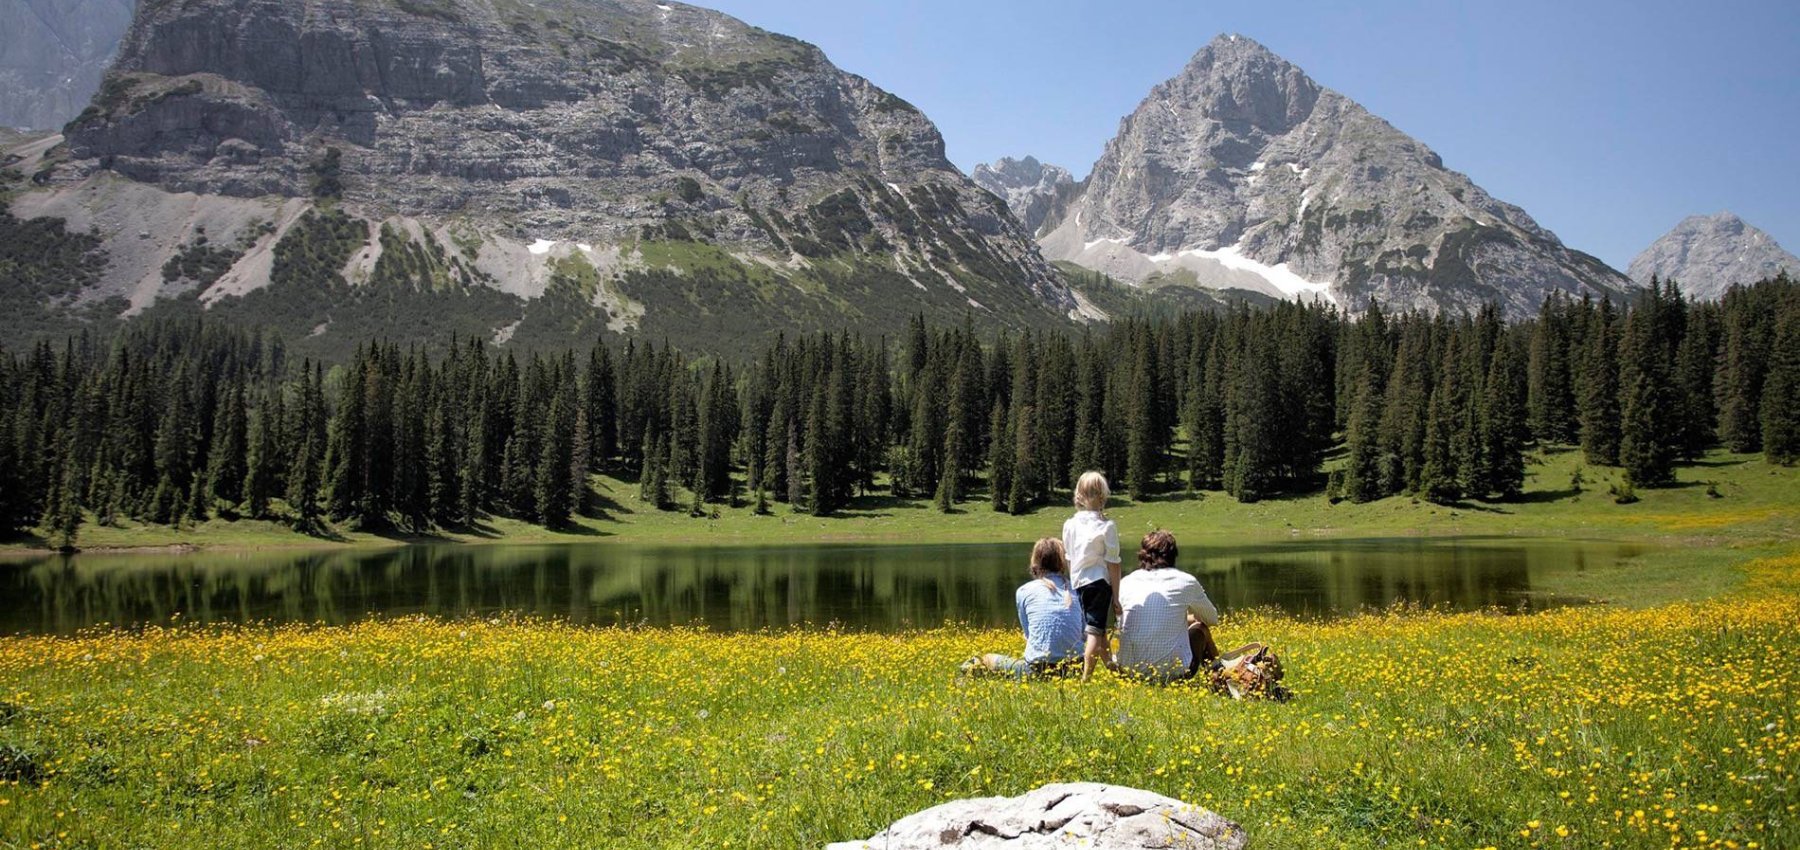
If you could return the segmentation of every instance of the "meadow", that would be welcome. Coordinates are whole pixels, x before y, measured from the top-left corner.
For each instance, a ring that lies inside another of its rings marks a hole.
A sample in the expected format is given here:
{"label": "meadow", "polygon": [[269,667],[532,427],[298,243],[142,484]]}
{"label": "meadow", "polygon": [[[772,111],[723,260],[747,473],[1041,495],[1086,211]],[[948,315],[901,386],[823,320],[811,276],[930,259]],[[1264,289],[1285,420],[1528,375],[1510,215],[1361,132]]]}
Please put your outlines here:
{"label": "meadow", "polygon": [[[291,847],[414,846],[806,847],[869,835],[899,816],[953,797],[1020,793],[1045,782],[1087,780],[1130,784],[1202,804],[1244,824],[1257,847],[1800,847],[1800,645],[1800,552],[1793,509],[1796,472],[1725,454],[1682,472],[1690,483],[1617,506],[1593,473],[1581,494],[1564,492],[1575,462],[1567,453],[1543,458],[1521,503],[1442,508],[1396,499],[1354,507],[1312,498],[1237,505],[1224,498],[1175,498],[1118,506],[1122,528],[1161,523],[1195,539],[1234,535],[1555,534],[1642,540],[1658,548],[1643,558],[1578,578],[1601,603],[1526,616],[1399,609],[1319,622],[1254,610],[1227,615],[1220,643],[1265,640],[1282,651],[1295,701],[1239,704],[1192,687],[1155,688],[1103,676],[1091,683],[958,681],[956,663],[980,651],[1016,649],[1016,632],[946,626],[890,635],[811,629],[730,635],[694,629],[591,629],[538,620],[391,620],[339,628],[172,629],[0,641],[0,847]],[[977,510],[944,518],[898,505],[836,520],[724,513],[715,521],[636,510],[613,518],[620,541],[688,531],[690,539],[912,533],[1028,540],[1061,512],[1014,518]]]}

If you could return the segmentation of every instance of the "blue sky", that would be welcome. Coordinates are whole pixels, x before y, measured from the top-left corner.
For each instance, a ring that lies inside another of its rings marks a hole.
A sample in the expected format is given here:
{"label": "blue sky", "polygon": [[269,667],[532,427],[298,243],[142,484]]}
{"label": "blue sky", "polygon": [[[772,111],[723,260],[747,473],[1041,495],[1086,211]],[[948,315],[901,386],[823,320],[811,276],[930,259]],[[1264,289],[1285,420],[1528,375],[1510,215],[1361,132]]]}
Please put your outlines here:
{"label": "blue sky", "polygon": [[1675,2],[1496,0],[1483,3],[1410,2],[1310,3],[1289,2],[936,0],[879,3],[844,0],[698,0],[761,27],[799,37],[822,47],[835,63],[915,103],[941,127],[951,159],[964,170],[1004,155],[1032,154],[1083,175],[1152,85],[1177,73],[1196,50],[1222,31],[1250,36],[1438,151],[1448,167],[1467,173],[1495,196],[1520,205],[1571,245],[1622,269],[1636,253],[1687,215],[1730,209],[1800,253],[1800,3],[1775,1]]}

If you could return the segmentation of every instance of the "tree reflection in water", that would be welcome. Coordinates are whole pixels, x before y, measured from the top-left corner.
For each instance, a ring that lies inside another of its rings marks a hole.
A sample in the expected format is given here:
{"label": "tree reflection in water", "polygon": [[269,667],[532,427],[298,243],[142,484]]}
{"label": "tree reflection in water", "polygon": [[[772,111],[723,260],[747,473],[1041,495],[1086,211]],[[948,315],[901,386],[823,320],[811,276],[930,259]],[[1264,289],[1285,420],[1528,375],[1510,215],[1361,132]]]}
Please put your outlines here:
{"label": "tree reflection in water", "polygon": [[[718,630],[751,630],[805,624],[888,631],[958,622],[987,626],[1014,626],[1013,589],[1025,579],[1025,545],[810,545],[775,547],[640,547],[600,544],[569,546],[422,546],[372,551],[46,556],[0,566],[0,633],[68,633],[97,626],[130,627],[169,623],[294,622],[337,624],[365,617],[422,614],[457,618],[507,613],[558,618],[581,624],[701,625]],[[1568,602],[1530,593],[1549,573],[1634,556],[1638,550],[1614,544],[1461,540],[1379,540],[1227,546],[1184,545],[1182,567],[1199,574],[1211,597],[1226,610],[1270,605],[1293,613],[1327,616],[1403,603],[1459,609],[1540,607]]]}

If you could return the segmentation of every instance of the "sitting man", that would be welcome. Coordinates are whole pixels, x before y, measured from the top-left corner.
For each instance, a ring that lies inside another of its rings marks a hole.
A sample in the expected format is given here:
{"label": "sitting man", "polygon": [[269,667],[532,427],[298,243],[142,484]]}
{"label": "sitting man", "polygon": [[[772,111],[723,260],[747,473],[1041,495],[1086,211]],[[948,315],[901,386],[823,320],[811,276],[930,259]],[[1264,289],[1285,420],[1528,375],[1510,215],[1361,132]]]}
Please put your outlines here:
{"label": "sitting man", "polygon": [[1191,679],[1204,664],[1219,656],[1210,628],[1218,623],[1218,613],[1196,577],[1175,567],[1179,548],[1172,533],[1158,530],[1144,537],[1137,556],[1139,568],[1121,580],[1119,595],[1123,613],[1119,630],[1120,644],[1116,657],[1121,669],[1160,683]]}
{"label": "sitting man", "polygon": [[1075,669],[1082,655],[1083,627],[1082,615],[1068,582],[1067,564],[1061,540],[1044,537],[1034,546],[1029,567],[1032,579],[1016,590],[1015,599],[1018,616],[1025,640],[1025,649],[1022,659],[991,652],[971,659],[962,665],[964,675],[998,674],[1021,679],[1066,673]]}

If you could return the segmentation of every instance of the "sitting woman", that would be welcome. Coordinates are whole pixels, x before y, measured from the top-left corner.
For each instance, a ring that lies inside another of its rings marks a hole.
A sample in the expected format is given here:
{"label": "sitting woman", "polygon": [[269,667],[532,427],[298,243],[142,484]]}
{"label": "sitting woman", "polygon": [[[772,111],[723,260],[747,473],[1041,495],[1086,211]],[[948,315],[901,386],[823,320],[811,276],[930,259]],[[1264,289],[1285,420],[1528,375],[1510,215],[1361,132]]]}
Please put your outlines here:
{"label": "sitting woman", "polygon": [[1032,580],[1019,587],[1015,594],[1018,617],[1026,641],[1022,659],[991,652],[974,658],[962,664],[962,672],[969,675],[998,674],[1021,680],[1065,673],[1078,668],[1083,648],[1083,619],[1068,583],[1066,560],[1061,541],[1054,538],[1044,538],[1035,543],[1030,562]]}
{"label": "sitting woman", "polygon": [[1218,612],[1195,576],[1175,568],[1178,550],[1173,534],[1158,530],[1144,537],[1137,556],[1139,568],[1122,579],[1119,594],[1121,606],[1120,644],[1116,657],[1121,669],[1157,682],[1171,682],[1192,678],[1204,664],[1220,655],[1210,630],[1218,621]]}

